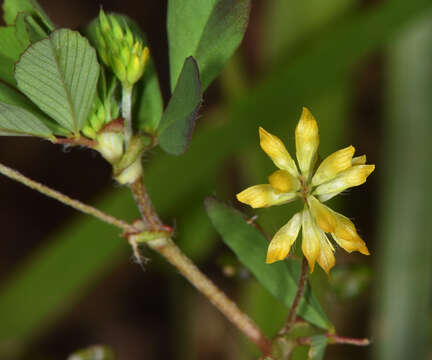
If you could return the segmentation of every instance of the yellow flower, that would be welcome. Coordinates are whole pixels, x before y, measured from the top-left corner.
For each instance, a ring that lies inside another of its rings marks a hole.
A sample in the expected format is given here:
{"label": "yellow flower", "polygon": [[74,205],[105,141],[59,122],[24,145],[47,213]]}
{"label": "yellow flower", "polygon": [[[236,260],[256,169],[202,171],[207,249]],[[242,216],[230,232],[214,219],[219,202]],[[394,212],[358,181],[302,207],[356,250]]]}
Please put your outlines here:
{"label": "yellow flower", "polygon": [[303,210],[295,214],[274,236],[268,248],[266,263],[270,263],[285,259],[302,228],[302,250],[309,264],[312,273],[316,261],[328,273],[335,263],[334,248],[328,237],[329,233],[337,244],[348,252],[357,251],[365,255],[370,255],[365,243],[358,234],[354,225],[348,218],[332,210],[323,203],[346,189],[363,184],[374,169],[375,165],[366,165],[366,155],[354,157],[355,148],[351,146],[337,151],[326,158],[316,167],[317,154],[319,142],[318,126],[316,120],[307,108],[303,108],[301,116],[295,131],[296,154],[298,167],[280,139],[260,127],[259,131],[261,147],[279,169],[269,176],[269,184],[254,185],[237,194],[238,200],[255,208],[259,208],[288,203],[298,198],[302,200],[304,204]]}

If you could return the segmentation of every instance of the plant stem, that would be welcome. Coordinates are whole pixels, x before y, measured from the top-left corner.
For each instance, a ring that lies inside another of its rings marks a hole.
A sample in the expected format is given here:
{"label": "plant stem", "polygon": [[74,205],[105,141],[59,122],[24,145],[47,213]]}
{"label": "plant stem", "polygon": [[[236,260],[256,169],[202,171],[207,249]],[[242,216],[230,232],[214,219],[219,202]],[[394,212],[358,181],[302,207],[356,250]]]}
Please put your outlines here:
{"label": "plant stem", "polygon": [[146,224],[149,231],[157,231],[166,229],[162,222],[159,218],[153,207],[151,200],[148,194],[142,176],[129,186],[130,187],[136,203],[138,207],[143,220]]}
{"label": "plant stem", "polygon": [[234,302],[227,297],[225,293],[218,288],[215,284],[202,273],[171,239],[165,239],[152,240],[147,243],[151,248],[159,253],[169,262],[188,280],[203,294],[233,323],[253,342],[259,347],[263,354],[268,354],[270,350],[270,342],[262,333],[256,324],[246,314],[242,312]]}
{"label": "plant stem", "polygon": [[125,122],[125,138],[126,148],[128,148],[130,142],[132,137],[133,132],[132,119],[132,98],[133,86],[124,86],[123,84],[122,91],[122,102],[121,106],[122,112],[122,116]]}
{"label": "plant stem", "polygon": [[123,221],[105,213],[91,206],[85,204],[77,200],[75,200],[61,193],[35,181],[28,178],[17,171],[10,168],[0,163],[0,173],[29,187],[47,196],[55,199],[82,212],[93,216],[103,221],[119,228],[127,232],[132,233],[137,231],[135,227]]}
{"label": "plant stem", "polygon": [[[328,333],[324,335],[328,338],[330,344],[345,344],[359,346],[366,346],[370,345],[370,340],[366,338],[352,338],[340,336],[335,334],[330,334]],[[297,339],[298,344],[303,345],[311,345],[311,338],[309,337],[302,337]]]}
{"label": "plant stem", "polygon": [[[146,242],[148,246],[159,253],[169,262],[193,285],[204,295],[233,323],[253,342],[259,347],[264,355],[269,353],[271,344],[255,323],[246,314],[241,311],[235,303],[208,278],[202,273],[196,265],[192,262],[170,238],[160,238]],[[145,187],[143,179],[139,179],[130,186],[139,209],[144,220],[150,231],[156,231],[163,230],[167,228],[160,220],[154,209]]]}
{"label": "plant stem", "polygon": [[308,265],[307,261],[305,257],[303,257],[302,261],[300,278],[299,279],[298,288],[293,302],[290,309],[286,323],[282,331],[284,333],[289,333],[296,320],[296,315],[301,298],[303,294],[308,275],[307,271]]}

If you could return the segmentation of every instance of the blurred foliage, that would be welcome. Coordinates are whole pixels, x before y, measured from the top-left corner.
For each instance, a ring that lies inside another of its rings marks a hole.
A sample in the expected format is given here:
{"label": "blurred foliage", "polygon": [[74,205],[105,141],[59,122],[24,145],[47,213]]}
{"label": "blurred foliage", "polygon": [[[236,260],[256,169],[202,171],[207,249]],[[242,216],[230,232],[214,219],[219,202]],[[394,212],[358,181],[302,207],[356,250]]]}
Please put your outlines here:
{"label": "blurred foliage", "polygon": [[432,243],[430,239],[431,228],[432,194],[430,187],[432,180],[432,165],[430,161],[430,136],[432,129],[432,12],[428,11],[396,41],[392,42],[387,53],[388,76],[387,85],[386,120],[383,127],[384,143],[382,151],[383,168],[381,177],[382,201],[380,205],[380,223],[378,235],[380,252],[376,262],[378,276],[376,285],[377,323],[375,347],[375,359],[383,360],[422,359],[430,358],[430,306],[432,298],[431,286],[432,280]]}
{"label": "blurred foliage", "polygon": [[[249,40],[255,44],[254,48],[268,69],[252,87],[238,79],[238,83],[222,80],[223,90],[230,86],[235,97],[224,96],[224,103],[204,109],[200,126],[192,141],[190,149],[183,157],[174,158],[156,151],[145,165],[148,188],[158,211],[168,219],[175,219],[178,228],[177,241],[193,259],[202,261],[211,257],[216,245],[215,234],[205,216],[201,201],[207,195],[224,192],[220,179],[227,180],[226,165],[233,165],[244,186],[266,180],[271,163],[259,149],[257,127],[261,125],[285,139],[283,134],[291,134],[303,105],[309,106],[320,124],[323,157],[336,147],[349,145],[342,135],[352,124],[349,118],[353,95],[352,71],[369,55],[387,43],[432,7],[430,0],[386,0],[361,9],[355,1],[315,1],[305,4],[293,1],[276,0],[268,3],[262,25],[264,34],[261,47],[252,36]],[[389,60],[388,113],[385,125],[385,145],[382,156],[387,168],[378,169],[381,179],[382,197],[378,240],[383,243],[377,255],[371,248],[380,279],[377,288],[377,312],[376,359],[425,359],[427,351],[430,292],[430,243],[427,219],[430,191],[427,187],[430,181],[427,141],[430,133],[431,36],[426,24],[423,28],[413,27],[401,42],[395,43],[387,55]],[[0,291],[0,357],[20,350],[36,339],[60,317],[72,308],[102,276],[106,276],[129,251],[116,230],[89,218],[79,217],[12,272]],[[253,280],[242,282],[240,299],[267,334],[272,335],[283,321],[286,310]],[[130,221],[137,213],[130,195],[116,190],[95,206]],[[294,209],[289,206],[259,213],[259,221],[270,234],[287,220]],[[244,73],[242,58],[247,58],[243,52],[230,65]],[[193,311],[184,314],[180,321],[184,323]],[[143,276],[150,276],[155,266]],[[174,294],[180,299],[182,289]]]}

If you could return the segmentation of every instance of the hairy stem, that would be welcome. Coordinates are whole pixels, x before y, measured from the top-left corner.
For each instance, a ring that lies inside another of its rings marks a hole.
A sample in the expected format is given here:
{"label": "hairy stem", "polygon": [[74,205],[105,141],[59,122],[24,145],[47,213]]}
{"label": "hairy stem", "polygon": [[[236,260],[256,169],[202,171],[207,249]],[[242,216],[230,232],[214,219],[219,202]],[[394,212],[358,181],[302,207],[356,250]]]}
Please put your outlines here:
{"label": "hairy stem", "polygon": [[307,261],[304,256],[302,260],[301,272],[298,285],[297,291],[292,305],[289,312],[286,323],[283,329],[282,333],[289,333],[296,320],[296,315],[300,301],[304,291],[305,286],[308,276],[307,270],[308,266]]}
{"label": "hairy stem", "polygon": [[[345,337],[334,334],[333,334],[328,333],[324,335],[327,337],[330,344],[345,344],[359,346],[366,346],[370,345],[370,340],[366,338],[353,338]],[[297,339],[298,344],[303,345],[311,345],[311,338],[309,337],[302,337]]]}
{"label": "hairy stem", "polygon": [[0,173],[29,187],[47,196],[55,199],[73,208],[82,212],[93,216],[103,221],[119,228],[127,232],[136,232],[135,227],[123,221],[105,213],[95,208],[73,199],[61,193],[35,181],[28,178],[17,171],[10,168],[0,163]]}
{"label": "hairy stem", "polygon": [[260,348],[263,354],[268,354],[270,350],[270,342],[262,333],[256,324],[246,314],[242,312],[236,304],[226,296],[226,294],[222,291],[209,279],[201,272],[198,268],[177,246],[171,239],[163,239],[152,240],[147,243],[149,246],[160,254],[169,262],[188,280],[203,294],[233,323],[253,342]]}
{"label": "hairy stem", "polygon": [[133,134],[132,117],[132,98],[133,86],[122,86],[122,102],[121,104],[122,116],[125,122],[125,137],[126,149],[129,145]]}

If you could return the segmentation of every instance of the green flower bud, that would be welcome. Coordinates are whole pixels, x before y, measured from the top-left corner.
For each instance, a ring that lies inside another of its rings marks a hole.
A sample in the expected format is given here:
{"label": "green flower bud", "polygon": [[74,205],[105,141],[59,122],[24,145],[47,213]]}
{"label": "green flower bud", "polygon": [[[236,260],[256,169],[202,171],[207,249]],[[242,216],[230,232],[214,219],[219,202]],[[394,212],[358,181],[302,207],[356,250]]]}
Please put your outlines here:
{"label": "green flower bud", "polygon": [[124,46],[121,50],[120,56],[121,58],[122,63],[126,65],[127,64],[130,62],[131,56],[130,48],[129,48],[126,46]]}
{"label": "green flower bud", "polygon": [[115,102],[111,102],[111,114],[110,120],[113,119],[119,118],[120,108],[118,103],[114,101]]}
{"label": "green flower bud", "polygon": [[120,81],[120,82],[125,83],[127,78],[127,72],[125,67],[119,58],[113,58],[112,64],[112,68],[116,76]]}
{"label": "green flower bud", "polygon": [[110,34],[112,30],[111,27],[110,23],[104,11],[101,8],[99,15],[99,22],[100,28],[103,34],[105,35]]}
{"label": "green flower bud", "polygon": [[125,25],[125,37],[124,41],[127,47],[132,48],[134,44],[134,38],[133,34],[128,25]]}
{"label": "green flower bud", "polygon": [[[139,44],[138,51],[134,52],[128,67],[127,72],[127,80],[129,84],[133,84],[137,82],[142,76],[145,70],[146,65],[149,58],[149,50],[147,46],[141,52],[141,44]],[[138,47],[135,45],[134,49]]]}
{"label": "green flower bud", "polygon": [[85,125],[82,129],[81,131],[87,138],[94,139],[97,137],[97,134],[95,130],[89,125]]}
{"label": "green flower bud", "polygon": [[112,26],[112,34],[115,40],[119,42],[121,42],[124,38],[124,34],[123,30],[121,26],[117,20],[114,16],[110,16],[110,18]]}

